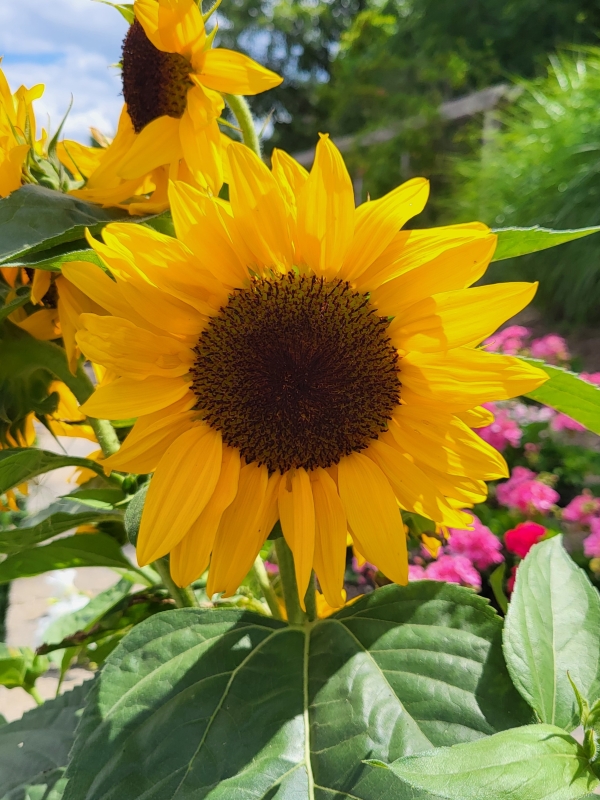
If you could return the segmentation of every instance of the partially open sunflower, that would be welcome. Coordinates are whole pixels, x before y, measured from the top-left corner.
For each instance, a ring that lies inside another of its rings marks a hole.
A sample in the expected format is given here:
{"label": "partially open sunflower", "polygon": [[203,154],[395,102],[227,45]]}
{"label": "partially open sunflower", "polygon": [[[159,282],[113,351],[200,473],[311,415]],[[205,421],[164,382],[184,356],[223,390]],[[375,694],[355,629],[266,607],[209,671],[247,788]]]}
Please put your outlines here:
{"label": "partially open sunflower", "polygon": [[470,429],[489,422],[489,414],[477,405],[527,392],[547,380],[543,372],[513,357],[488,353],[475,346],[532,299],[536,284],[512,283],[466,289],[482,276],[493,253],[497,237],[479,223],[426,230],[400,231],[406,221],[423,209],[429,190],[425,179],[412,179],[381,199],[354,208],[352,185],[340,153],[326,136],[321,138],[310,175],[284,152],[274,151],[272,172],[242,144],[229,147],[230,203],[211,198],[182,183],[171,188],[171,204],[178,240],[135,225],[111,224],[104,230],[104,243],[92,242],[115,280],[90,263],[65,264],[65,276],[114,316],[83,315],[77,339],[83,352],[113,374],[83,407],[90,416],[139,419],[119,452],[105,461],[108,468],[153,474],[138,539],[138,558],[143,565],[170,552],[173,579],[186,586],[210,565],[208,592],[234,593],[278,518],[293,555],[301,598],[314,568],[328,604],[341,606],[347,531],[360,553],[398,584],[407,582],[406,540],[399,507],[454,527],[468,527],[471,518],[459,509],[484,499],[487,480],[507,475],[505,460]]}
{"label": "partially open sunflower", "polygon": [[[220,132],[217,121],[224,107],[223,94],[255,95],[278,85],[283,79],[243,54],[223,48],[212,48],[214,36],[206,34],[204,18],[195,0],[134,0],[135,19],[124,40],[122,66],[124,106],[121,115],[116,136],[105,152],[96,170],[87,175],[86,187],[72,192],[75,196],[104,205],[125,205],[131,213],[152,213],[168,207],[167,187],[169,179],[180,179],[199,184],[217,195],[223,183],[223,151],[230,140]],[[77,146],[67,141],[66,152]]]}

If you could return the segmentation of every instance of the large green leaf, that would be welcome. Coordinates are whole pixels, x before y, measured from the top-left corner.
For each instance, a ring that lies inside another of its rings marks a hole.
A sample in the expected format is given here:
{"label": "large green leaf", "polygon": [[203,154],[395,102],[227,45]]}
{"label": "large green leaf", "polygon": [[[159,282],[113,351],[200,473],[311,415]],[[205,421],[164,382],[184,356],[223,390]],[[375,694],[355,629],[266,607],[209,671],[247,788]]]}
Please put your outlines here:
{"label": "large green leaf", "polygon": [[0,726],[0,800],[58,800],[66,782],[62,776],[74,738],[75,730],[90,683],[86,682],[81,686],[53,700],[48,701],[42,706],[26,713],[20,720]]}
{"label": "large green leaf", "polygon": [[570,230],[553,230],[536,226],[528,228],[512,228],[498,229],[494,231],[498,236],[498,244],[492,261],[498,261],[523,255],[547,249],[600,231],[600,226]]}
{"label": "large green leaf", "polygon": [[499,733],[481,740],[448,748],[441,748],[430,753],[402,758],[389,765],[390,770],[412,788],[427,791],[436,797],[452,800],[577,800],[588,795],[600,782],[590,769],[587,757],[576,741],[564,731],[552,725],[532,725]]}
{"label": "large green leaf", "polygon": [[53,453],[35,448],[14,448],[0,451],[0,494],[38,475],[66,466],[82,467],[90,469],[103,477],[104,472],[101,466],[95,461],[84,458]]}
{"label": "large green leaf", "polygon": [[83,239],[87,227],[94,234],[99,232],[108,222],[129,217],[126,211],[115,209],[105,209],[82,201],[65,194],[35,185],[26,185],[0,201],[0,264],[17,262],[24,257],[65,243]]}
{"label": "large green leaf", "polygon": [[577,375],[564,369],[546,364],[539,360],[520,357],[525,361],[543,370],[549,375],[550,379],[533,391],[528,393],[528,397],[553,408],[570,416],[595,433],[600,434],[600,388],[582,379]]}
{"label": "large green leaf", "polygon": [[11,265],[16,266],[55,271],[60,271],[62,264],[74,261],[88,261],[102,267],[102,262],[93,249],[83,240],[79,239],[73,242],[68,242],[39,252],[37,251],[21,258],[10,260]]}
{"label": "large green leaf", "polygon": [[578,724],[575,697],[569,681],[568,673],[581,693],[592,703],[600,697],[600,596],[583,571],[575,565],[562,547],[562,536],[556,536],[533,547],[518,569],[516,584],[505,622],[504,649],[509,670],[515,685],[543,722],[571,730]]}
{"label": "large green leaf", "polygon": [[0,531],[0,553],[16,553],[31,547],[55,536],[82,525],[96,524],[106,521],[122,520],[122,514],[114,511],[90,511],[88,512],[70,514],[61,512],[51,515],[38,524],[33,526]]}
{"label": "large green leaf", "polygon": [[386,586],[334,616],[303,629],[240,610],[184,609],[162,613],[134,628],[107,660],[84,712],[74,748],[65,798],[72,800],[167,800],[187,800],[313,799],[403,800],[414,795],[396,791],[401,782],[388,772],[363,765],[364,758],[391,760],[436,746],[470,741],[531,720],[530,713],[510,683],[500,649],[501,621],[484,600],[465,588],[421,581],[406,587]]}
{"label": "large green leaf", "polygon": [[21,577],[28,577],[40,574],[50,570],[91,566],[101,566],[130,569],[131,565],[122,552],[116,540],[105,534],[83,534],[62,538],[43,546],[21,551],[10,556],[0,563],[0,583],[5,583]]}
{"label": "large green leaf", "polygon": [[16,310],[29,301],[30,297],[30,290],[27,286],[23,292],[23,290],[19,291],[16,297],[4,305],[0,309],[0,323]]}

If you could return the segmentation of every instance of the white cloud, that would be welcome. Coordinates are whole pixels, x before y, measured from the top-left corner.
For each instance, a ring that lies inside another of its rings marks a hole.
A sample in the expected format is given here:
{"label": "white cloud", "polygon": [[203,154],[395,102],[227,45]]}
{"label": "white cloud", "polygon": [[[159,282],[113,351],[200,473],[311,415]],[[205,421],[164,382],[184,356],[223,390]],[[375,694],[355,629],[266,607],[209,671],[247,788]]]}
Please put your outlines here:
{"label": "white cloud", "polygon": [[89,139],[89,127],[94,126],[108,133],[114,132],[122,103],[119,71],[111,65],[119,61],[122,41],[128,25],[116,10],[91,0],[3,0],[0,4],[0,54],[4,55],[2,66],[13,91],[21,84],[29,86],[42,82],[46,87],[44,95],[35,105],[39,124],[46,127],[49,114],[52,130],[56,129],[73,96],[73,107],[65,125],[65,136],[87,143]]}

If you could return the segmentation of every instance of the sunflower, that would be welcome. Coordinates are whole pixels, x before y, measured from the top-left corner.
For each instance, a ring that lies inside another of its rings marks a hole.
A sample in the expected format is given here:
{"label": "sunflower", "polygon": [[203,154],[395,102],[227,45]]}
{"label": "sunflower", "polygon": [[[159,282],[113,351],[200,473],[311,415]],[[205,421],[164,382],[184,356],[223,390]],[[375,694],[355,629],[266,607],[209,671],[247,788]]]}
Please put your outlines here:
{"label": "sunflower", "polygon": [[207,188],[217,195],[223,183],[223,152],[230,140],[220,132],[217,121],[224,107],[221,93],[254,95],[277,86],[282,79],[243,54],[222,48],[212,48],[216,28],[207,36],[204,18],[195,0],[136,0],[133,7],[135,18],[124,40],[122,66],[124,106],[115,138],[107,150],[97,170],[90,174],[84,189],[73,192],[77,197],[106,205],[126,205],[132,214],[156,212],[168,207],[168,180],[178,178]]}
{"label": "sunflower", "polygon": [[37,85],[29,89],[22,86],[13,94],[3,72],[0,68],[0,197],[5,197],[21,186],[25,163],[29,152],[32,147],[41,155],[45,144],[46,135],[43,131],[40,141],[35,140],[36,126],[33,102],[43,94],[44,85]]}
{"label": "sunflower", "polygon": [[177,240],[137,225],[109,224],[93,246],[114,278],[90,263],[65,264],[65,275],[113,316],[82,315],[76,338],[85,356],[109,368],[115,378],[98,389],[82,408],[89,416],[138,419],[120,451],[106,460],[107,468],[153,474],[138,538],[138,560],[144,565],[170,552],[173,579],[186,586],[209,566],[208,592],[234,593],[278,519],[293,554],[300,596],[304,595],[313,567],[328,605],[341,606],[347,532],[360,554],[398,584],[408,581],[406,537],[399,508],[419,513],[442,525],[467,528],[471,518],[458,508],[485,499],[486,481],[508,475],[503,457],[471,430],[490,419],[479,404],[531,391],[546,380],[546,374],[514,357],[484,352],[476,346],[532,299],[536,284],[515,283],[467,288],[482,276],[495,249],[496,236],[479,223],[424,230],[400,230],[407,220],[422,211],[428,195],[428,181],[412,179],[381,199],[354,207],[352,183],[338,149],[323,135],[310,175],[286,153],[274,151],[271,171],[248,148],[233,143],[229,148],[230,202],[223,202],[182,183],[173,185],[170,196]]}

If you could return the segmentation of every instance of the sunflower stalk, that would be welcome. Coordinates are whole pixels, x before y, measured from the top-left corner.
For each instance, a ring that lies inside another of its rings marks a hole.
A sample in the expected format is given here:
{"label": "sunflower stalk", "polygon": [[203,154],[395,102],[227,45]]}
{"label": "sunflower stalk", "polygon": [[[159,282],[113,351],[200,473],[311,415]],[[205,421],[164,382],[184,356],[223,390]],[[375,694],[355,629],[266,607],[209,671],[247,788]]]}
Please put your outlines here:
{"label": "sunflower stalk", "polygon": [[158,572],[162,581],[178,608],[200,607],[198,601],[193,591],[190,587],[180,587],[175,584],[172,578],[168,559],[163,557],[158,559],[152,563],[153,568]]}
{"label": "sunflower stalk", "polygon": [[243,142],[247,146],[261,159],[261,151],[260,140],[255,127],[253,117],[248,103],[243,96],[237,95],[224,94],[224,98],[237,121],[242,134]]}
{"label": "sunflower stalk", "polygon": [[282,616],[277,597],[272,585],[260,554],[256,558],[253,567],[254,575],[259,585],[263,595],[268,605],[272,615],[276,619],[282,620]]}

